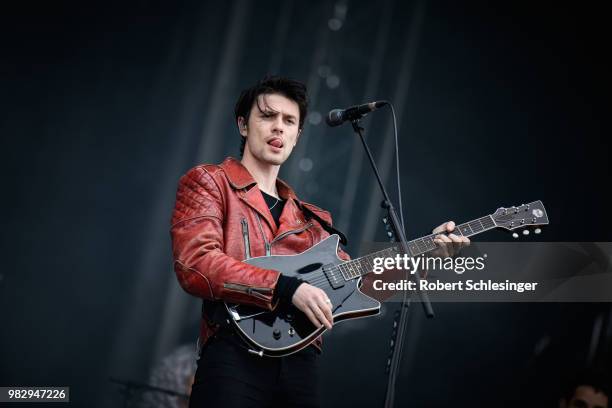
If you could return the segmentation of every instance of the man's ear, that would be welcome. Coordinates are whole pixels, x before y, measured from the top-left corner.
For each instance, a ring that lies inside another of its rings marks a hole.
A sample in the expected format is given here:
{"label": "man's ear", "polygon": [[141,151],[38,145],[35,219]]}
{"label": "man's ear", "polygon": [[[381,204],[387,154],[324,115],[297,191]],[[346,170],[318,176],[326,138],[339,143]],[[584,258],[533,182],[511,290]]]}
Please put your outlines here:
{"label": "man's ear", "polygon": [[245,118],[241,116],[239,116],[237,120],[237,124],[239,129],[240,134],[244,137],[248,136],[247,135],[247,126]]}

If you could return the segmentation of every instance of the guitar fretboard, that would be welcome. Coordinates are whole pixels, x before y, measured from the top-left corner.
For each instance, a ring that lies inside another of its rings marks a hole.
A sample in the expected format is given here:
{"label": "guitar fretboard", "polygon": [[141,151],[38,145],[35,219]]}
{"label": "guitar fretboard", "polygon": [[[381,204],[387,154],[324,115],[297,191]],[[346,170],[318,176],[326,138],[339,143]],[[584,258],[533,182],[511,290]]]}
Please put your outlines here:
{"label": "guitar fretboard", "polygon": [[[374,268],[374,259],[378,258],[393,257],[397,254],[401,253],[399,246],[394,246],[343,263],[338,265],[338,268],[341,272],[345,280],[349,280],[354,279],[372,272]],[[491,215],[486,216],[456,226],[452,233],[456,235],[469,237],[497,227]],[[434,242],[435,237],[440,234],[429,234],[429,235],[409,241],[407,245],[410,257],[415,257],[438,248],[439,245]]]}

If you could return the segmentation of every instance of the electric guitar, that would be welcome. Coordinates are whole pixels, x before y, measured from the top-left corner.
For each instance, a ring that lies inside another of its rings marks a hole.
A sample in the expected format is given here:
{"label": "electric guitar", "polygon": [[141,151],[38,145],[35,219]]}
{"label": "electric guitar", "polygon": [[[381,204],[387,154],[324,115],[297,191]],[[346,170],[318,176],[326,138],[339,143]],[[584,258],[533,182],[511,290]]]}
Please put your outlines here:
{"label": "electric guitar", "polygon": [[[332,303],[332,312],[334,324],[346,320],[378,314],[381,306],[378,301],[360,292],[361,277],[372,272],[373,258],[392,256],[398,253],[398,247],[392,247],[349,261],[344,261],[337,257],[339,239],[338,235],[331,235],[304,252],[296,255],[277,255],[251,258],[244,262],[261,268],[278,270],[284,275],[298,277],[302,280],[325,291]],[[315,327],[305,315],[293,305],[279,306],[273,312],[250,306],[224,303],[232,325],[248,346],[250,352],[263,356],[278,357],[289,355],[306,347],[325,331],[324,327]],[[453,234],[469,237],[496,228],[512,231],[524,228],[523,233],[529,233],[528,227],[539,227],[549,223],[545,208],[540,200],[528,204],[507,208],[499,208],[492,214],[456,226]],[[431,234],[408,242],[409,255],[414,257],[435,250],[438,246],[434,241],[436,234]],[[534,233],[540,233],[540,228],[535,228]],[[514,231],[513,236],[518,239],[518,233]]]}

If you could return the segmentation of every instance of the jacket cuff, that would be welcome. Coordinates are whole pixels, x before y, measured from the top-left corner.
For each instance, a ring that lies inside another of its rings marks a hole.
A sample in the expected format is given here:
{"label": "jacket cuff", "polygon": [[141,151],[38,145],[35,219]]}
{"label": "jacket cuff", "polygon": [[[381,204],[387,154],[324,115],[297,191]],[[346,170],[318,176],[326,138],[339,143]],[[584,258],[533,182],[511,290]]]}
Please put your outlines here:
{"label": "jacket cuff", "polygon": [[304,281],[296,277],[291,277],[283,275],[280,275],[274,293],[273,302],[278,301],[282,304],[291,304],[293,296],[297,289]]}

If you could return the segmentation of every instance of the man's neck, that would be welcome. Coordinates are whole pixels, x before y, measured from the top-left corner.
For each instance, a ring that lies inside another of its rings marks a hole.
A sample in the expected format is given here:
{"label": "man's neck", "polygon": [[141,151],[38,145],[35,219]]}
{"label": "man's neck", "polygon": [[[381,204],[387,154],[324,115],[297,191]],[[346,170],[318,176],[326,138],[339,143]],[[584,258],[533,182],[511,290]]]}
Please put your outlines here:
{"label": "man's neck", "polygon": [[256,181],[260,190],[270,195],[278,198],[278,192],[276,186],[277,177],[280,169],[280,165],[271,165],[267,163],[264,163],[256,159],[249,155],[244,155],[241,161],[242,165],[246,168]]}

